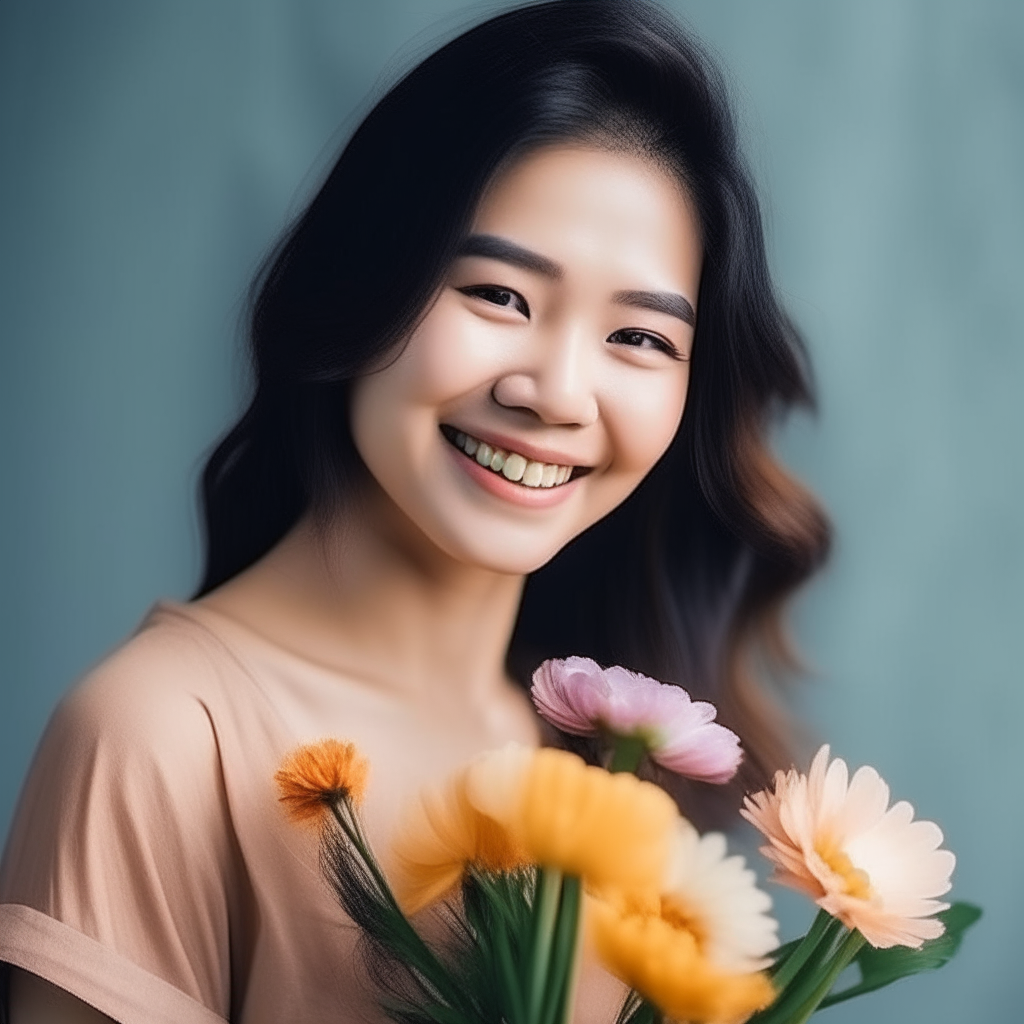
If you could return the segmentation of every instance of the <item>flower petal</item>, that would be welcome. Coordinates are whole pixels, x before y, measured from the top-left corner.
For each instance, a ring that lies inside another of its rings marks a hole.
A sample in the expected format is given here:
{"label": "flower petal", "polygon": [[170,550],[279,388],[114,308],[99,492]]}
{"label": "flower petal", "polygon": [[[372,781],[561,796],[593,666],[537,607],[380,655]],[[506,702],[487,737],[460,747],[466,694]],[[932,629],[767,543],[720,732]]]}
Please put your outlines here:
{"label": "flower petal", "polygon": [[684,776],[713,783],[724,783],[734,776],[742,757],[738,736],[714,721],[717,711],[711,703],[691,700],[686,690],[616,666],[603,669],[589,658],[572,657],[545,661],[534,674],[532,696],[539,713],[558,728],[573,735],[595,735],[606,731],[618,736],[642,738],[651,756],[666,768]]}

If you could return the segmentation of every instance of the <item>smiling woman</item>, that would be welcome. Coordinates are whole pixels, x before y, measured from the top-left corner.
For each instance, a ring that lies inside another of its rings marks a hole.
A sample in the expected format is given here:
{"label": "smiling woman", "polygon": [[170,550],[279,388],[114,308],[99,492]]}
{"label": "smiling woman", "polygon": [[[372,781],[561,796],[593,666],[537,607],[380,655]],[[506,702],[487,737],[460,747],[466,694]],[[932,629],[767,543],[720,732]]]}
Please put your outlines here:
{"label": "smiling woman", "polygon": [[702,252],[696,216],[675,179],[638,156],[592,149],[548,146],[518,161],[489,187],[477,208],[469,237],[441,290],[397,356],[387,366],[358,380],[352,393],[352,430],[358,454],[388,496],[438,547],[457,560],[520,576],[548,562],[561,548],[626,499],[670,445],[682,417],[688,382],[693,326],[651,306],[696,303]]}
{"label": "smiling woman", "polygon": [[[0,875],[0,958],[12,965],[13,1024],[106,1017],[133,1022],[360,1020],[374,1013],[344,914],[323,904],[314,839],[291,832],[275,804],[273,772],[289,749],[329,734],[355,742],[374,766],[363,812],[373,846],[385,850],[404,799],[477,753],[512,740],[536,745],[542,737],[523,687],[542,658],[577,654],[635,669],[715,699],[748,750],[747,784],[778,764],[783,743],[746,668],[755,652],[786,656],[779,629],[782,601],[824,558],[829,531],[816,503],[773,460],[765,437],[772,415],[810,397],[800,341],[776,303],[766,269],[759,214],[717,73],[698,47],[656,9],[636,0],[575,0],[514,9],[458,37],[414,69],[379,102],[354,134],[315,199],[269,258],[254,287],[250,336],[256,385],[249,408],[211,456],[203,480],[207,550],[205,577],[192,603],[159,605],[137,634],[68,696],[49,725],[23,795]],[[618,988],[591,972],[577,1010],[585,1021],[613,1020]],[[692,818],[710,810],[700,783],[678,795]]]}

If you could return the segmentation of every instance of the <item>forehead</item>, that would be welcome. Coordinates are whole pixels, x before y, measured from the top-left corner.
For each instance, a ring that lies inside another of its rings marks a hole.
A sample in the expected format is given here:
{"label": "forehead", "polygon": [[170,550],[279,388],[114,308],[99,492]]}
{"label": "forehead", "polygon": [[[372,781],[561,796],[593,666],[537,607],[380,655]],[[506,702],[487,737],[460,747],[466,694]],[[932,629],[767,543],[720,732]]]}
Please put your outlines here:
{"label": "forehead", "polygon": [[482,196],[474,218],[473,231],[505,237],[556,260],[571,273],[574,266],[591,273],[596,265],[619,264],[647,277],[646,283],[680,287],[698,274],[702,252],[698,219],[691,199],[675,176],[653,161],[630,153],[578,146],[553,146],[527,154],[498,175]]}

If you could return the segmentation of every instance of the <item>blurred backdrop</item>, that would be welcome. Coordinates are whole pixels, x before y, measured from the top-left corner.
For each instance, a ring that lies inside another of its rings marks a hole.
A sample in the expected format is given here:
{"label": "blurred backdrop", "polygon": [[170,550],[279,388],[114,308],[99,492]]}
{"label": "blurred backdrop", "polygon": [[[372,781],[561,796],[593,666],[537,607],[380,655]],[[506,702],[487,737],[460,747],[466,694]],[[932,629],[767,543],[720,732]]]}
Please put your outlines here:
{"label": "blurred backdrop", "polygon": [[[957,895],[987,908],[961,957],[943,972],[827,1012],[833,1024],[1018,1020],[1024,996],[1017,925],[1024,910],[1020,784],[1024,721],[1024,541],[1024,5],[1017,0],[868,0],[845,4],[800,0],[674,0],[669,4],[722,58],[730,73],[752,162],[763,184],[774,266],[792,312],[808,336],[820,384],[821,416],[792,423],[778,441],[792,464],[829,505],[839,530],[835,560],[796,608],[796,629],[813,671],[794,696],[799,713],[852,764],[871,762],[924,816],[939,820],[958,856]],[[443,0],[176,0],[172,2],[9,0],[0,6],[0,513],[2,662],[0,666],[0,832],[5,830],[35,743],[59,694],[134,627],[157,596],[188,596],[200,569],[194,491],[202,456],[239,409],[246,382],[235,326],[247,282],[260,257],[315,185],[371,95],[435,44],[502,5]],[[798,924],[806,911],[783,904]]]}

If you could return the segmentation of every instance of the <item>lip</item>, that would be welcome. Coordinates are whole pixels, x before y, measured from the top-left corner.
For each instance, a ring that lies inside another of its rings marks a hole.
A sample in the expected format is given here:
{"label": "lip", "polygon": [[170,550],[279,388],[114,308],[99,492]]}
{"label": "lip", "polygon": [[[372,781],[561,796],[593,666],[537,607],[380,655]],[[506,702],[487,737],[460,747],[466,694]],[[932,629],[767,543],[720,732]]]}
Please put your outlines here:
{"label": "lip", "polygon": [[525,508],[546,509],[559,505],[570,498],[582,477],[571,479],[564,484],[548,488],[529,488],[508,480],[502,475],[480,465],[475,460],[445,440],[444,444],[451,457],[462,471],[466,473],[472,481],[491,494],[508,502]]}
{"label": "lip", "polygon": [[588,470],[594,467],[585,462],[581,462],[578,457],[565,452],[539,446],[502,434],[485,430],[469,429],[458,424],[445,422],[445,426],[467,434],[495,448],[517,453],[532,461],[549,464],[574,467],[579,469]]}

